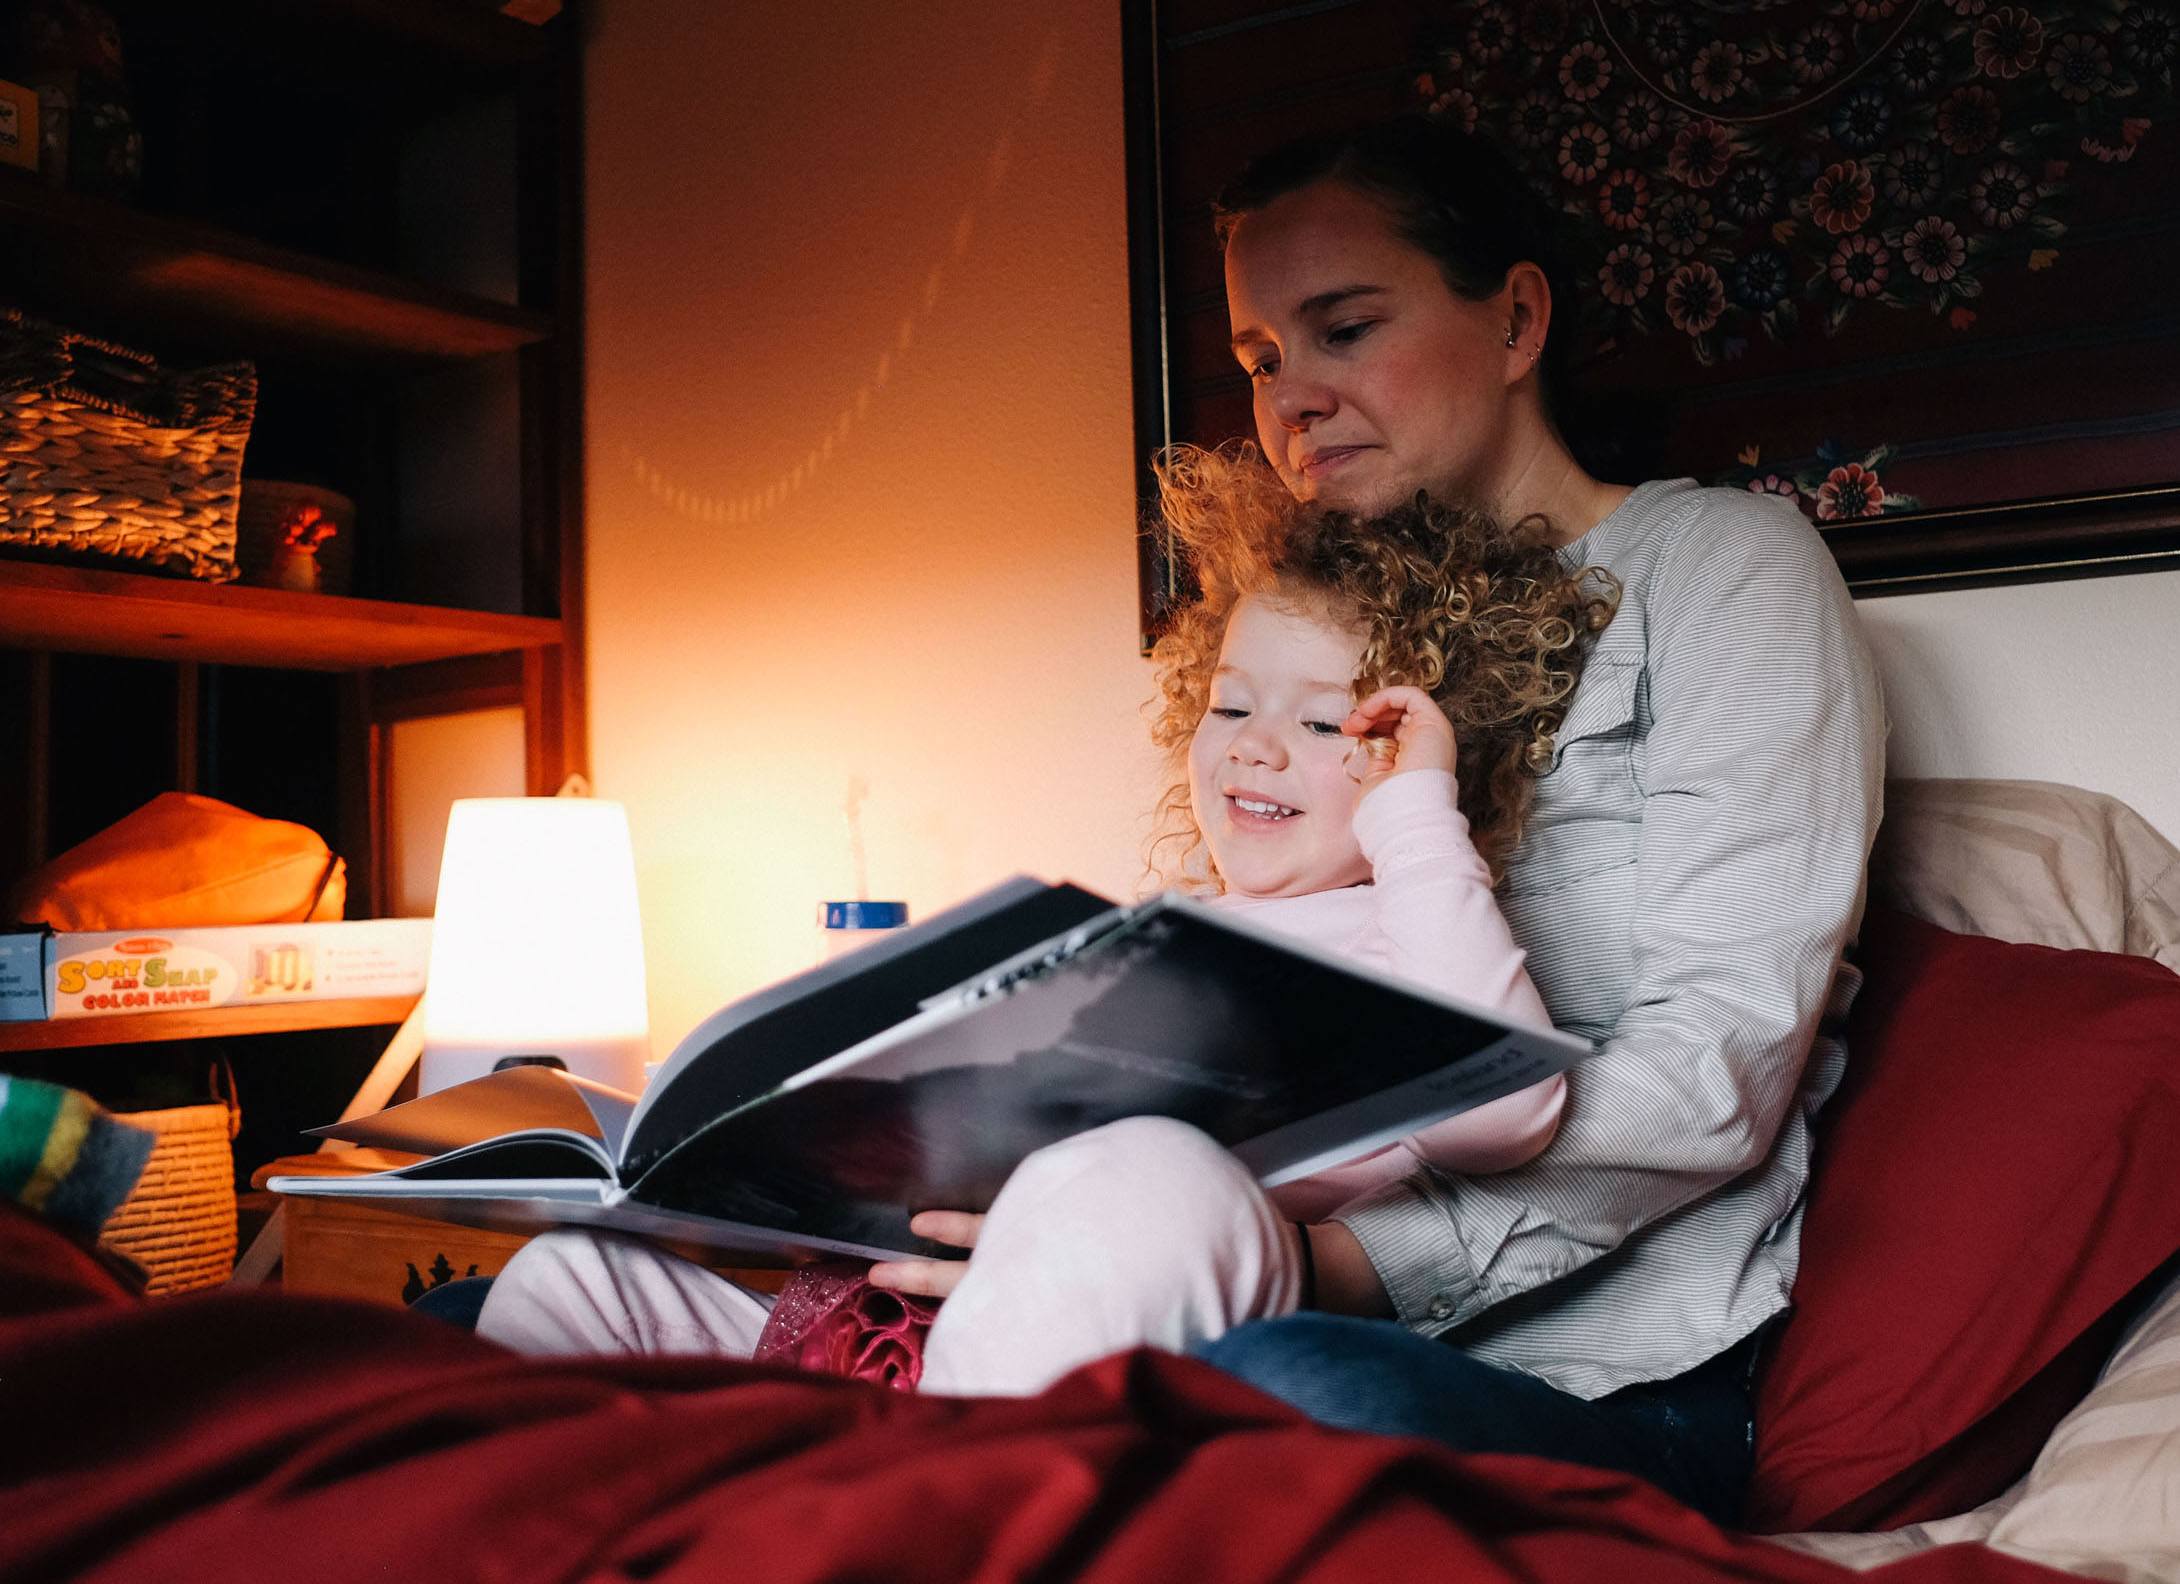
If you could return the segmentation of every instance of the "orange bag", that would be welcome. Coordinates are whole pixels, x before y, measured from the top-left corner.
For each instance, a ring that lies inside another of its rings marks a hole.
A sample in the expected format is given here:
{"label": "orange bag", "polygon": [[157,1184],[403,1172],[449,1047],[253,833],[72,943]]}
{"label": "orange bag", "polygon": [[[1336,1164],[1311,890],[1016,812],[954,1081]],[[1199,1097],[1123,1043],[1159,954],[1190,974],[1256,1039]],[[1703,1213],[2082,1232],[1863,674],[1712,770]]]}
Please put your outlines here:
{"label": "orange bag", "polygon": [[345,865],[316,833],[301,824],[262,818],[212,798],[169,791],[24,877],[8,894],[4,916],[71,932],[340,920],[345,906]]}

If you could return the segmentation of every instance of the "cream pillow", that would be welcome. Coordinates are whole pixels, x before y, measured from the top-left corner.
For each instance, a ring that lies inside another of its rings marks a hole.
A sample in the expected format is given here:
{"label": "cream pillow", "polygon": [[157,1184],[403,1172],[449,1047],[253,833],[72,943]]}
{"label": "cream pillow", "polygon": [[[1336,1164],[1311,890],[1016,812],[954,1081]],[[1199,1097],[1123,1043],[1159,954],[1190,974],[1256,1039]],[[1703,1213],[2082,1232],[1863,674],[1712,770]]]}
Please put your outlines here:
{"label": "cream pillow", "polygon": [[1988,1543],[2026,1558],[2102,1579],[2180,1582],[2180,1278],[2176,1278],[2115,1352],[2090,1394],[2059,1423],[2007,1510],[1990,1530]]}
{"label": "cream pillow", "polygon": [[2126,805],[2111,796],[2053,783],[2004,780],[1901,779],[1886,784],[1886,808],[1871,865],[1871,898],[1949,930],[2019,942],[2149,956],[2180,972],[2180,850]]}

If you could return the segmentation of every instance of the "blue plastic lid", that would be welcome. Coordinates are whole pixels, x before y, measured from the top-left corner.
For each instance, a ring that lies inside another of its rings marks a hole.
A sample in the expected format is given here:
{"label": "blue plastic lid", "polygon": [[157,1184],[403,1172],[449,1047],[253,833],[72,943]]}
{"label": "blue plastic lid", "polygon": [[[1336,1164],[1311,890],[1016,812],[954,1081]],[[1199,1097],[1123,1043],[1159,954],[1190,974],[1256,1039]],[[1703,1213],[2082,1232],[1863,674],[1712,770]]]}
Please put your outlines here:
{"label": "blue plastic lid", "polygon": [[879,901],[858,900],[820,902],[820,927],[827,930],[882,930],[905,926],[908,921],[908,905],[902,901]]}

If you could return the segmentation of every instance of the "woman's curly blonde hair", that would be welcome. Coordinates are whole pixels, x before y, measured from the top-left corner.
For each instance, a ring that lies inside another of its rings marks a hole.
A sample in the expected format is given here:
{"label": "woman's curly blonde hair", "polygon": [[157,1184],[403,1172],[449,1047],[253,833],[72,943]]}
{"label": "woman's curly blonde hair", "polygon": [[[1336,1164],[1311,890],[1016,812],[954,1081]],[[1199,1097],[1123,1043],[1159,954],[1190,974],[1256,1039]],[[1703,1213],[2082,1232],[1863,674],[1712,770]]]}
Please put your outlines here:
{"label": "woman's curly blonde hair", "polygon": [[1297,504],[1248,443],[1211,450],[1176,446],[1159,464],[1162,519],[1187,556],[1199,594],[1180,609],[1154,649],[1161,697],[1153,723],[1153,740],[1168,752],[1173,779],[1158,806],[1150,867],[1168,883],[1217,888],[1219,877],[1189,803],[1188,746],[1204,715],[1229,618],[1240,600],[1258,594],[1361,631],[1365,638],[1355,697],[1392,684],[1424,688],[1447,714],[1456,734],[1458,797],[1477,849],[1497,879],[1521,836],[1536,775],[1550,767],[1557,733],[1592,636],[1610,621],[1619,599],[1618,581],[1598,567],[1567,573],[1536,518],[1505,525],[1479,510],[1418,496],[1411,502],[1371,517]]}

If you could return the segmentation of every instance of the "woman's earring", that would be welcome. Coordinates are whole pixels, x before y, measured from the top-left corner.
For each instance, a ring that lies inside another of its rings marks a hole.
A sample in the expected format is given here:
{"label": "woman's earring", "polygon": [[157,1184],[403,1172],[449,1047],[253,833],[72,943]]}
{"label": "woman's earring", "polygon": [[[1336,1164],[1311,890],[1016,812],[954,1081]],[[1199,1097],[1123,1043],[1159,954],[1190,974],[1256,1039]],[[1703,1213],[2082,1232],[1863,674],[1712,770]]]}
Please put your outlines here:
{"label": "woman's earring", "polygon": [[1513,327],[1508,325],[1506,332],[1505,344],[1508,349],[1513,349],[1516,345],[1516,339]]}

